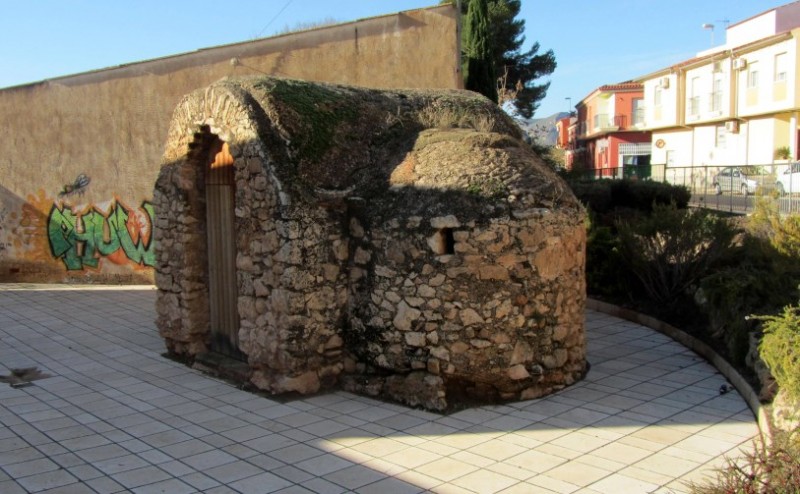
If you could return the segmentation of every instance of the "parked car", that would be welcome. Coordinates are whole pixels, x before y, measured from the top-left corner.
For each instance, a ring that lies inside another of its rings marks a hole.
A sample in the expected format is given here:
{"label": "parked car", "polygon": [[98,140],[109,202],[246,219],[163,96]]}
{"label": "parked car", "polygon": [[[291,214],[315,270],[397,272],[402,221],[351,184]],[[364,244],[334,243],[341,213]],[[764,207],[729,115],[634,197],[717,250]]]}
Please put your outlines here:
{"label": "parked car", "polygon": [[754,194],[760,189],[765,188],[766,183],[765,179],[768,175],[760,167],[752,166],[744,167],[725,167],[713,177],[712,185],[716,194],[718,195],[724,192],[733,193],[740,193],[743,195]]}
{"label": "parked car", "polygon": [[796,162],[790,164],[785,171],[778,176],[778,180],[776,186],[777,191],[782,195],[789,193],[789,194],[796,193],[800,193],[800,162]]}

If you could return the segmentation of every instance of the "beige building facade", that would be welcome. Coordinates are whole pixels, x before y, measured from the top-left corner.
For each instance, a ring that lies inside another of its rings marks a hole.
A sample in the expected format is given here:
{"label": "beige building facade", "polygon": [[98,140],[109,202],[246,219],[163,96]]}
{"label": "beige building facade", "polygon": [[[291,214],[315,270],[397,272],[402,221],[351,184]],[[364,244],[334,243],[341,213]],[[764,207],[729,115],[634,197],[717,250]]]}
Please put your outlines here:
{"label": "beige building facade", "polygon": [[173,111],[184,95],[228,76],[267,75],[378,88],[462,88],[457,8],[447,5],[377,17],[244,43],[222,46],[0,90],[0,118],[4,123],[4,142],[0,160],[0,282],[22,281],[131,283],[152,281],[156,254],[152,232],[155,213],[151,200]]}
{"label": "beige building facade", "polygon": [[778,174],[782,173],[786,157],[797,160],[800,137],[800,2],[792,2],[732,25],[726,29],[726,44],[700,53],[696,57],[640,78],[644,86],[645,111],[645,127],[652,132],[652,164],[667,168],[666,179],[682,178],[683,174],[670,172],[670,168],[740,166],[755,165]]}

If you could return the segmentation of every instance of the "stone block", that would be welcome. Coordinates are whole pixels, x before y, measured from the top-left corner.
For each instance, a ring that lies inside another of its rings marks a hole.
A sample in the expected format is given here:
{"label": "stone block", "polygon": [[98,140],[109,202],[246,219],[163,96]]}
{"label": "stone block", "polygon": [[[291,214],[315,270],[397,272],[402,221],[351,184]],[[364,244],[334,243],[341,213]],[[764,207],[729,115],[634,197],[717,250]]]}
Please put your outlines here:
{"label": "stone block", "polygon": [[460,221],[453,215],[446,215],[448,216],[436,217],[430,219],[430,223],[432,227],[437,229],[448,228],[459,228],[461,225]]}
{"label": "stone block", "polygon": [[524,365],[518,364],[520,365],[515,365],[509,368],[507,372],[508,377],[513,380],[519,380],[526,379],[530,377],[530,375],[528,371]]}
{"label": "stone block", "polygon": [[410,307],[405,301],[401,301],[397,307],[397,312],[393,320],[394,327],[402,331],[408,331],[411,329],[412,325],[421,315],[421,311],[417,309]]}
{"label": "stone block", "polygon": [[473,309],[469,308],[460,311],[459,315],[461,322],[464,326],[469,326],[482,323],[484,322],[483,318]]}
{"label": "stone block", "polygon": [[414,347],[424,347],[426,344],[426,334],[421,332],[417,332],[409,331],[404,334],[405,341],[407,345]]}
{"label": "stone block", "polygon": [[490,265],[488,266],[481,266],[479,269],[479,275],[481,279],[486,280],[509,280],[509,275],[508,270],[502,266],[494,266]]}

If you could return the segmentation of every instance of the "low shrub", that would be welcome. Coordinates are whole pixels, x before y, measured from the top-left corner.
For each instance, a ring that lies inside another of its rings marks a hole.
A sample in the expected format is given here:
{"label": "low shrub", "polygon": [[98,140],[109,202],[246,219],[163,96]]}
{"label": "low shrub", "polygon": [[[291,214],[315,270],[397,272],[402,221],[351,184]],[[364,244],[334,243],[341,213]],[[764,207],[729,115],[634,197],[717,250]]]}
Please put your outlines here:
{"label": "low shrub", "polygon": [[756,319],[763,321],[763,336],[759,346],[759,354],[769,369],[779,387],[792,402],[800,402],[800,306],[787,306],[779,316],[760,316]]}
{"label": "low shrub", "polygon": [[749,315],[756,313],[775,313],[782,307],[796,300],[796,277],[792,274],[796,269],[787,269],[788,260],[774,249],[768,240],[751,235],[744,235],[735,247],[719,262],[716,271],[701,279],[698,297],[703,311],[708,315],[710,336],[724,343],[729,361],[741,369],[744,365],[749,348],[749,334],[757,329],[757,321],[748,319]]}
{"label": "low shrub", "polygon": [[626,179],[618,180],[569,180],[570,185],[577,198],[586,206],[590,208],[599,215],[605,215],[619,209],[631,209],[644,212],[652,212],[653,204],[666,205],[674,203],[680,209],[685,209],[691,196],[690,192],[686,187],[651,181]]}
{"label": "low shrub", "polygon": [[629,284],[627,277],[628,273],[619,252],[619,238],[612,227],[600,225],[595,221],[590,221],[587,233],[586,262],[587,267],[586,274],[587,289],[588,293],[616,300],[628,298]]}
{"label": "low shrub", "polygon": [[705,210],[680,210],[674,203],[669,205],[653,204],[653,214],[617,223],[620,244],[619,249],[622,259],[639,281],[652,302],[672,307],[676,301],[710,272],[711,267],[729,253],[736,232],[727,221]]}
{"label": "low shrub", "polygon": [[652,212],[654,205],[664,205],[675,204],[678,209],[685,209],[691,197],[691,193],[688,188],[660,182],[633,180],[617,180],[612,183],[611,188],[612,203],[617,207],[629,208],[644,211]]}
{"label": "low shrub", "polygon": [[718,470],[715,479],[705,484],[690,484],[690,491],[694,494],[727,494],[736,493],[749,494],[796,493],[800,492],[800,446],[797,439],[797,431],[793,434],[781,432],[774,434],[769,443],[759,440],[754,441],[752,451],[746,452],[741,459],[726,458],[726,465]]}
{"label": "low shrub", "polygon": [[782,216],[779,212],[779,204],[777,200],[767,197],[762,197],[757,200],[754,212],[749,221],[750,231],[757,236],[769,239],[773,247],[780,253],[795,260],[800,259],[800,215],[796,214]]}

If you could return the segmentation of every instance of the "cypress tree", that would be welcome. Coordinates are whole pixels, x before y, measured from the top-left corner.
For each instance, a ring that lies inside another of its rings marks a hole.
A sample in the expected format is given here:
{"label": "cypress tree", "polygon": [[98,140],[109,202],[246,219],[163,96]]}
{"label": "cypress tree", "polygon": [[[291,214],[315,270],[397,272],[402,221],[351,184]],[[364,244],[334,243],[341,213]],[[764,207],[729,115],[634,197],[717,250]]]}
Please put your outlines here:
{"label": "cypress tree", "polygon": [[467,12],[463,28],[463,73],[465,88],[474,91],[481,93],[496,103],[498,99],[494,66],[491,27],[489,22],[488,5],[487,0],[468,0]]}

